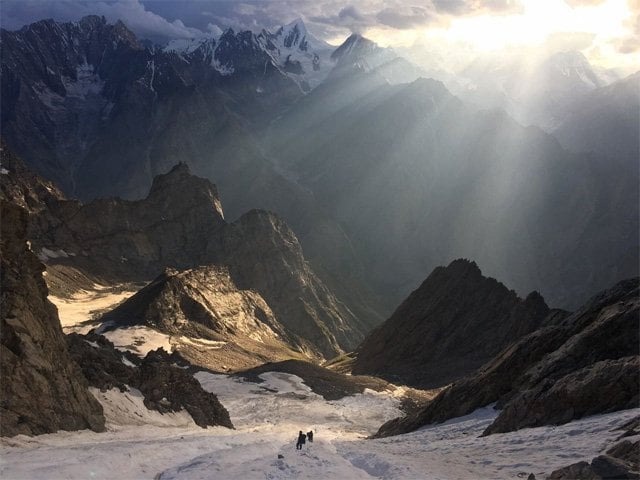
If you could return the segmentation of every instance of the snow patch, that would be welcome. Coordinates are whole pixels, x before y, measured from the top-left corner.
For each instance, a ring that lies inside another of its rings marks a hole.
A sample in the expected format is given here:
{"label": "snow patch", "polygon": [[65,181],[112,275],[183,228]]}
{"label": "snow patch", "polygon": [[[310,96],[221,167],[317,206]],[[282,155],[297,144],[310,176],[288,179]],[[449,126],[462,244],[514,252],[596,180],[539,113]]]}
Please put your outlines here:
{"label": "snow patch", "polygon": [[63,258],[67,258],[71,256],[76,256],[76,253],[67,253],[64,249],[54,250],[44,247],[42,247],[41,251],[37,256],[43,263],[51,259]]}
{"label": "snow patch", "polygon": [[94,71],[94,67],[86,62],[77,66],[76,71],[76,79],[63,76],[61,78],[66,91],[67,97],[75,97],[83,100],[90,96],[98,95],[101,93],[105,83]]}
{"label": "snow patch", "polygon": [[196,346],[209,348],[212,349],[219,349],[228,343],[225,341],[218,341],[201,338],[195,337],[191,337],[181,336],[178,340],[182,343],[188,344]]}
{"label": "snow patch", "polygon": [[133,363],[124,356],[121,357],[122,363],[126,366],[136,368],[138,367]]}
{"label": "snow patch", "polygon": [[173,344],[171,336],[145,326],[135,326],[131,327],[124,327],[106,331],[98,328],[97,332],[103,335],[114,344],[116,348],[131,352],[142,357],[146,356],[149,352],[162,347],[166,351],[171,353],[173,349]]}
{"label": "snow patch", "polygon": [[[97,325],[92,320],[102,312],[110,309],[135,293],[134,291],[119,285],[112,287],[102,285],[94,284],[90,290],[81,290],[76,292],[68,298],[63,298],[49,295],[48,299],[57,307],[60,320],[64,333],[74,333],[86,334]],[[114,293],[113,289],[121,288],[123,289]]]}
{"label": "snow patch", "polygon": [[144,396],[139,390],[129,387],[129,391],[123,392],[115,388],[103,392],[91,386],[90,391],[103,407],[106,421],[107,428],[112,429],[127,426],[179,427],[183,428],[194,427],[199,428],[186,410],[162,414],[154,410],[148,410],[144,404]]}

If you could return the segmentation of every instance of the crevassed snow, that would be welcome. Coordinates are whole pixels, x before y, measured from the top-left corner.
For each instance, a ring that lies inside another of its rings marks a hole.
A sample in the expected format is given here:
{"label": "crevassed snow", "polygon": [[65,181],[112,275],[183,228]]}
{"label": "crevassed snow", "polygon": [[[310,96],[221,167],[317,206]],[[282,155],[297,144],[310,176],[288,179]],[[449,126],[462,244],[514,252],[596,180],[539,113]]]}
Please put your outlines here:
{"label": "crevassed snow", "polygon": [[[480,434],[497,414],[492,408],[482,408],[470,415],[405,435],[375,441],[361,438],[375,431],[383,421],[398,414],[397,400],[390,395],[368,392],[331,403],[310,392],[301,379],[292,375],[269,373],[263,375],[264,384],[255,384],[225,376],[201,372],[195,375],[206,389],[214,391],[229,411],[237,430],[175,426],[187,418],[168,418],[144,410],[138,393],[133,389],[125,394],[115,391],[95,394],[106,407],[109,431],[102,434],[90,432],[65,432],[35,437],[20,436],[0,439],[0,478],[73,479],[156,478],[160,480],[229,478],[234,479],[363,479],[380,478],[390,480],[413,479],[492,478],[503,479],[526,478],[530,472],[541,478],[557,468],[582,460],[590,460],[607,448],[620,433],[612,430],[640,413],[637,409],[590,417],[561,426],[543,427],[479,438]],[[315,431],[315,441],[297,452],[294,445],[298,430]],[[145,420],[156,425],[137,424]]]}

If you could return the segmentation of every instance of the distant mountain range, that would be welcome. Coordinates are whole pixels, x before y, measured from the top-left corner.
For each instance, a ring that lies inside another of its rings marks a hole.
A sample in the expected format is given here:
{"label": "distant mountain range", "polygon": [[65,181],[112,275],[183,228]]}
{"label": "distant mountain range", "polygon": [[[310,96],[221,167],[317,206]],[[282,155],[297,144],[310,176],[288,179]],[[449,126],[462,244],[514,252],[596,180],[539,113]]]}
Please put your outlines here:
{"label": "distant mountain range", "polygon": [[[37,22],[16,32],[2,31],[2,135],[36,172],[56,182],[67,195],[85,200],[114,195],[136,200],[145,196],[154,177],[182,161],[196,174],[216,182],[229,219],[257,207],[275,211],[291,226],[320,279],[337,288],[352,312],[367,324],[377,323],[435,266],[461,256],[477,259],[490,274],[503,279],[520,293],[539,289],[552,306],[575,307],[595,291],[636,272],[638,261],[638,165],[630,159],[637,153],[638,136],[633,77],[612,84],[577,54],[568,53],[537,62],[534,71],[477,64],[465,71],[456,96],[414,64],[356,34],[335,49],[314,38],[298,20],[273,32],[226,31],[218,36],[151,47],[138,40],[121,22],[111,25],[99,17],[87,17],[76,23]],[[473,94],[489,100],[484,106],[502,106],[522,121],[520,106],[527,105],[527,119],[557,133],[559,140],[534,127],[523,127],[502,111],[479,109]],[[503,90],[506,101],[493,102],[484,87]],[[607,94],[619,91],[619,102],[606,102]]]}

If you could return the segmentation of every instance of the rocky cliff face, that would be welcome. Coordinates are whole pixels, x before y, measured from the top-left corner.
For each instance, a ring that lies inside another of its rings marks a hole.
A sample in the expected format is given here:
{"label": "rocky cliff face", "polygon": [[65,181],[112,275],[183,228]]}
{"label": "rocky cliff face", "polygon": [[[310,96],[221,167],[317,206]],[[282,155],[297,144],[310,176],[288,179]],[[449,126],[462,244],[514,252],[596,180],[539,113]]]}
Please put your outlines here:
{"label": "rocky cliff face", "polygon": [[0,367],[2,378],[0,385],[0,432],[3,436],[43,434],[63,430],[91,429],[97,431],[104,431],[104,418],[101,406],[89,392],[87,383],[77,365],[69,355],[55,307],[47,299],[47,290],[42,275],[44,267],[27,247],[27,214],[23,209],[2,200],[0,204],[2,220],[1,251],[2,314],[0,318]]}
{"label": "rocky cliff face", "polygon": [[456,260],[446,267],[439,267],[405,300],[385,323],[369,335],[358,348],[352,372],[372,374],[422,387],[435,387],[444,385],[474,371],[498,353],[506,346],[538,328],[550,310],[537,292],[532,293],[523,301],[516,294],[494,279],[484,277],[476,264],[467,260]]}
{"label": "rocky cliff face", "polygon": [[[354,347],[364,334],[365,328],[346,306],[342,304],[314,273],[306,261],[296,236],[282,220],[272,213],[254,210],[232,223],[225,222],[216,187],[207,180],[192,175],[185,164],[179,164],[168,173],[156,177],[147,198],[137,201],[127,201],[113,198],[98,200],[85,205],[75,201],[60,201],[49,206],[48,211],[55,220],[34,233],[34,244],[44,256],[51,252],[64,252],[53,259],[49,254],[49,263],[69,265],[105,278],[136,280],[147,280],[159,274],[166,267],[185,270],[204,265],[225,266],[228,270],[228,278],[216,269],[194,271],[182,277],[174,275],[155,281],[154,289],[162,283],[169,291],[176,283],[187,290],[179,294],[196,301],[189,283],[193,281],[206,291],[209,276],[214,289],[221,285],[228,289],[237,288],[245,292],[236,292],[247,300],[248,289],[258,293],[251,301],[268,303],[256,308],[264,313],[264,320],[255,325],[267,326],[279,334],[293,347],[313,356],[331,356]],[[180,307],[198,324],[199,313]],[[163,327],[172,328],[180,321],[179,316],[170,319]],[[171,305],[178,299],[164,296],[161,304]],[[150,318],[147,312],[141,317]]]}
{"label": "rocky cliff face", "polygon": [[640,309],[638,278],[621,282],[612,288],[599,294],[575,313],[551,312],[543,323],[543,327],[509,346],[475,373],[456,382],[415,415],[390,421],[381,427],[376,436],[387,436],[412,431],[424,425],[468,414],[477,408],[495,402],[502,412],[484,434],[511,431],[519,428],[562,423],[588,415],[634,407],[639,405],[638,365],[640,346],[638,316]]}

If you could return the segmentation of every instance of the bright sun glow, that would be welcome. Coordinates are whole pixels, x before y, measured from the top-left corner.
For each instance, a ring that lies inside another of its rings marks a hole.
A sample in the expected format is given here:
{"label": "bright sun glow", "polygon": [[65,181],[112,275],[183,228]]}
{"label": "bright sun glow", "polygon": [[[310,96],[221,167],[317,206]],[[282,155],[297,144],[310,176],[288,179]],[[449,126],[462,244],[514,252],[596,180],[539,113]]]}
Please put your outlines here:
{"label": "bright sun glow", "polygon": [[416,44],[431,46],[444,44],[466,49],[469,54],[491,52],[513,47],[533,47],[542,45],[555,35],[581,34],[590,40],[579,47],[591,60],[604,66],[636,67],[640,66],[640,53],[621,55],[614,46],[626,35],[630,33],[629,25],[633,22],[633,14],[626,0],[607,0],[597,5],[589,5],[572,8],[562,0],[523,0],[524,10],[520,13],[505,15],[484,15],[451,19],[447,25],[430,26],[414,30],[395,30],[379,28],[370,29],[366,33],[369,38],[384,46],[400,46],[409,47]]}

